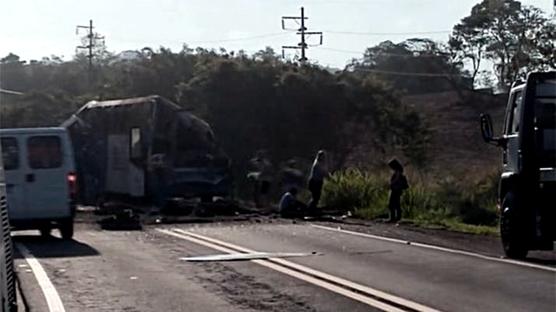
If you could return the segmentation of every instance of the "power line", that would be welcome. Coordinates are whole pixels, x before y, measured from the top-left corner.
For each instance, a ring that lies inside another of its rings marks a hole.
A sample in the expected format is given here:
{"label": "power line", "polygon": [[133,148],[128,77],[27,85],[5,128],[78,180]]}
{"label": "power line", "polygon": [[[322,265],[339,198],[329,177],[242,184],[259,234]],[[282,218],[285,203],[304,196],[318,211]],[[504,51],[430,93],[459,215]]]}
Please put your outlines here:
{"label": "power line", "polygon": [[[442,57],[442,55],[428,54],[400,54],[383,52],[379,52],[375,55],[380,56],[389,56],[393,57],[410,58],[432,57]],[[324,50],[341,53],[352,54],[356,54],[361,55],[365,53],[360,51],[331,48],[323,47],[319,47],[319,49]]]}
{"label": "power line", "polygon": [[201,43],[211,43],[228,42],[239,41],[252,40],[256,39],[273,37],[284,36],[288,34],[286,33],[281,32],[279,33],[273,33],[263,34],[255,36],[236,38],[225,39],[213,40],[208,40],[190,41],[185,43],[188,43],[194,44]]}
{"label": "power line", "polygon": [[[217,43],[234,42],[247,41],[265,38],[285,36],[289,34],[281,32],[279,33],[270,33],[252,36],[246,37],[242,37],[225,39],[203,40],[188,41],[172,39],[173,40],[166,40],[165,44],[177,44],[181,45],[185,44],[192,45],[207,43]],[[138,39],[138,38],[120,37],[116,35],[110,37],[120,42],[130,43],[135,44],[146,44],[145,41]]]}
{"label": "power line", "polygon": [[417,35],[434,34],[451,33],[451,30],[428,31],[416,32],[361,32],[341,31],[337,31],[325,30],[325,32],[332,34],[352,35],[365,36],[373,36],[406,35]]}
{"label": "power line", "polygon": [[282,55],[284,58],[284,49],[301,49],[301,55],[300,62],[307,62],[306,52],[305,52],[308,47],[306,40],[306,35],[320,35],[320,41],[319,45],[322,45],[323,39],[323,32],[309,32],[305,26],[305,20],[308,19],[304,14],[304,9],[305,8],[301,7],[301,17],[295,16],[285,16],[281,18],[282,25],[282,29],[286,30],[285,24],[285,20],[293,20],[297,22],[300,21],[300,27],[297,32],[298,35],[300,35],[301,42],[296,46],[282,46]]}
{"label": "power line", "polygon": [[449,77],[460,76],[462,75],[444,73],[446,74],[430,73],[424,73],[408,72],[386,71],[382,70],[368,69],[363,69],[359,68],[354,70],[355,71],[359,71],[375,73],[381,74],[394,75],[405,76],[426,77]]}

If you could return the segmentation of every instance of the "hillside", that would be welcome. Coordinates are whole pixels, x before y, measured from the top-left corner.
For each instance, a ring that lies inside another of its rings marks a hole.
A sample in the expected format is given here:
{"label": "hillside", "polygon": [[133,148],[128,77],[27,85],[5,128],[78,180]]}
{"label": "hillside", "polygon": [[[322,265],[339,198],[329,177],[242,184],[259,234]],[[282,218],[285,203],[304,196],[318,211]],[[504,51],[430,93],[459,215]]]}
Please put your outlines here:
{"label": "hillside", "polygon": [[[402,99],[403,103],[418,111],[430,127],[431,135],[427,150],[428,162],[425,172],[434,176],[442,176],[448,174],[454,176],[470,178],[480,177],[497,169],[499,165],[500,157],[499,149],[484,143],[481,137],[478,120],[481,112],[486,112],[492,115],[496,133],[501,130],[506,100],[506,95],[492,95],[469,91],[464,92],[462,100],[455,91],[406,96]],[[392,156],[394,152],[386,151],[376,147],[370,139],[363,139],[361,144],[357,147],[349,159],[351,165],[362,167],[372,167]],[[364,137],[370,137],[371,133],[365,133]]]}

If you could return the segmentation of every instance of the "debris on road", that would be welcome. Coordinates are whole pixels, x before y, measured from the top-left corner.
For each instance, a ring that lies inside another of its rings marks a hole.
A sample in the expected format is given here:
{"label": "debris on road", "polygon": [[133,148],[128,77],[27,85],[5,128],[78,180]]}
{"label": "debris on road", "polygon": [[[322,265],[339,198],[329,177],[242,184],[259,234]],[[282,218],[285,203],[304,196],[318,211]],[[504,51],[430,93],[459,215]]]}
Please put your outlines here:
{"label": "debris on road", "polygon": [[135,213],[130,209],[125,209],[118,212],[112,216],[102,219],[98,221],[102,229],[109,230],[141,230],[142,226],[141,221],[139,215]]}
{"label": "debris on road", "polygon": [[184,257],[179,259],[183,261],[194,262],[225,261],[245,261],[261,259],[278,258],[298,257],[302,257],[318,255],[323,255],[317,252],[305,253],[297,253],[275,252],[253,252],[251,253],[244,253],[224,254],[210,255],[206,256]]}

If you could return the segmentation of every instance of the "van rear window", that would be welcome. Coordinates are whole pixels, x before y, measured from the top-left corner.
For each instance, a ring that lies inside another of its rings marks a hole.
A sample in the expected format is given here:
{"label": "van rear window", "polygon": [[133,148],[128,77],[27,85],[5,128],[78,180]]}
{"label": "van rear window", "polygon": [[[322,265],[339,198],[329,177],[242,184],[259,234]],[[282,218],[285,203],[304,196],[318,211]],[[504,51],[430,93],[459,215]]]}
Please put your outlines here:
{"label": "van rear window", "polygon": [[27,143],[28,159],[29,167],[33,169],[44,169],[57,168],[62,166],[63,158],[61,143],[59,136],[35,136],[28,139]]}
{"label": "van rear window", "polygon": [[2,137],[0,141],[2,153],[2,159],[5,170],[16,170],[19,166],[19,149],[16,138],[10,137]]}

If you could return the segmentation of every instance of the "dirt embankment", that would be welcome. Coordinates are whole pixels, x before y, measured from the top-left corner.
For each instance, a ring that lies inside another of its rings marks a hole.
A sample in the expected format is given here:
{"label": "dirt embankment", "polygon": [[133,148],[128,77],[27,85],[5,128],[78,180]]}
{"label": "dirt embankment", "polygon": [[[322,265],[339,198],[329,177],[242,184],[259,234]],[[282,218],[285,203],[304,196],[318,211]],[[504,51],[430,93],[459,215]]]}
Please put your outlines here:
{"label": "dirt embankment", "polygon": [[[427,173],[433,176],[443,176],[447,174],[454,176],[479,177],[497,170],[500,164],[500,151],[496,148],[484,143],[480,134],[479,117],[481,113],[488,113],[492,115],[496,134],[499,134],[502,127],[507,95],[494,95],[465,90],[460,96],[456,91],[445,92],[406,96],[402,99],[403,103],[416,110],[430,127],[431,133],[430,141],[427,147],[427,156],[428,160]],[[376,156],[383,154],[373,144],[372,133],[368,131],[362,131],[364,137],[348,159],[350,164],[362,167],[373,167]],[[388,158],[393,155],[382,155]]]}

